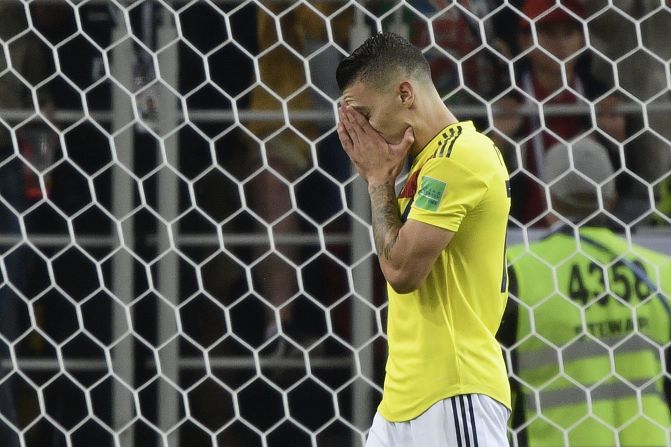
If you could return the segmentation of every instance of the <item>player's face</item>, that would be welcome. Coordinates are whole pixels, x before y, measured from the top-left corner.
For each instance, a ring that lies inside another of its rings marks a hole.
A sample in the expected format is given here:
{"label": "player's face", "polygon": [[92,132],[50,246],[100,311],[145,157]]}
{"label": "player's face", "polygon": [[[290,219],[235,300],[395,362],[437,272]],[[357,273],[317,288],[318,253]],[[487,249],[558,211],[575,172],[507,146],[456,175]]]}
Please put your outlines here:
{"label": "player's face", "polygon": [[373,128],[379,132],[388,143],[393,144],[398,144],[402,139],[407,126],[402,120],[402,114],[404,110],[401,106],[400,99],[393,86],[391,86],[380,89],[367,85],[361,81],[357,81],[343,91],[343,99],[345,103],[360,112],[369,122]]}

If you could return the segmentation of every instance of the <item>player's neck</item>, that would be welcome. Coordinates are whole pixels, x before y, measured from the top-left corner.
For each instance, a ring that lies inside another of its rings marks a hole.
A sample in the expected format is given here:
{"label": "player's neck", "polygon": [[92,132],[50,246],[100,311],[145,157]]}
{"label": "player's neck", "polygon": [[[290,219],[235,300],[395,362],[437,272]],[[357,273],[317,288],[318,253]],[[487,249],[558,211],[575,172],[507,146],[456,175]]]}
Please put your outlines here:
{"label": "player's neck", "polygon": [[431,98],[417,115],[416,123],[412,125],[415,137],[415,142],[411,149],[411,155],[414,157],[439,133],[446,127],[459,121],[456,118],[445,105],[440,97],[436,94],[434,98]]}

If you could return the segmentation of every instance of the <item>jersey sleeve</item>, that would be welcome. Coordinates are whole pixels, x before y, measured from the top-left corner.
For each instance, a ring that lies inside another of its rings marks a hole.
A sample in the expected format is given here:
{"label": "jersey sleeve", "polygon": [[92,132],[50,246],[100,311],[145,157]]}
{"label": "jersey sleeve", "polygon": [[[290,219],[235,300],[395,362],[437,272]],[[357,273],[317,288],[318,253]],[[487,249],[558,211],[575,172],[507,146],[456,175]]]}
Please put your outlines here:
{"label": "jersey sleeve", "polygon": [[413,219],[455,232],[458,230],[464,218],[481,200],[488,188],[486,182],[460,164],[447,158],[432,158],[422,168],[418,180],[418,185],[409,214],[407,219]]}

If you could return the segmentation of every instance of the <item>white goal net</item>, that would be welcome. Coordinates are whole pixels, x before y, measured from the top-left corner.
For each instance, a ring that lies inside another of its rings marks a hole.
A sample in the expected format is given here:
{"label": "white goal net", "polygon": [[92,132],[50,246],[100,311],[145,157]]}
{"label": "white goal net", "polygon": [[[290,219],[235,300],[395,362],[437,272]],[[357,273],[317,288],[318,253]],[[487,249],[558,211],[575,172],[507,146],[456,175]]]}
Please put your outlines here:
{"label": "white goal net", "polygon": [[[336,63],[374,31],[391,30],[405,35],[426,53],[439,91],[458,119],[473,121],[505,151],[513,181],[525,180],[545,194],[544,185],[528,158],[546,138],[565,143],[588,135],[607,147],[614,162],[619,204],[611,213],[627,240],[671,255],[671,111],[669,70],[671,10],[665,0],[604,0],[563,2],[552,11],[579,24],[579,49],[564,56],[544,45],[536,26],[551,15],[546,11],[527,18],[522,0],[241,1],[235,0],[2,0],[0,8],[0,446],[56,446],[362,446],[381,392],[386,354],[386,299],[371,240],[368,195],[338,145],[335,129],[338,93],[334,77]],[[509,243],[527,243],[542,234],[544,212],[519,208],[510,218]],[[559,68],[558,86],[532,93],[536,80],[523,77],[537,51]],[[545,417],[541,404],[535,416],[561,432],[567,444],[580,418],[568,425]],[[525,424],[510,428],[512,445],[521,445]],[[537,336],[561,359],[566,347]],[[503,350],[509,361],[524,344],[523,340]],[[668,431],[642,408],[653,430]],[[591,403],[593,386],[575,382]],[[617,446],[620,427],[608,427]],[[511,379],[530,387],[511,370]],[[618,375],[614,364],[603,376]],[[657,341],[659,353],[669,346]],[[585,418],[596,415],[589,405]]]}

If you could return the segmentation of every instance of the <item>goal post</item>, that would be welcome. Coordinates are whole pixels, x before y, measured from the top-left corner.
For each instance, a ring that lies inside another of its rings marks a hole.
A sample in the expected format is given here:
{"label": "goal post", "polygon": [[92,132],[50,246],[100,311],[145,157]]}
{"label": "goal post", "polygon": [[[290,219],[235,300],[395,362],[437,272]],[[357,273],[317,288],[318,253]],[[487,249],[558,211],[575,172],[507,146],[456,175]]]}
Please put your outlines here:
{"label": "goal post", "polygon": [[[335,131],[339,94],[333,74],[338,61],[375,31],[390,30],[408,37],[426,53],[439,91],[456,117],[472,121],[506,147],[512,175],[527,175],[545,192],[547,187],[525,162],[526,148],[540,134],[559,136],[553,117],[577,117],[590,123],[586,131],[607,141],[620,164],[615,178],[626,194],[617,215],[627,240],[670,255],[671,157],[669,49],[665,31],[671,23],[671,7],[663,0],[581,2],[585,13],[578,15],[558,1],[557,7],[577,21],[585,34],[580,65],[618,97],[607,114],[600,108],[607,95],[590,97],[567,79],[567,61],[540,49],[563,68],[563,86],[577,99],[569,104],[531,98],[517,74],[532,52],[519,47],[515,33],[523,21],[532,24],[531,43],[540,45],[534,25],[545,17],[525,17],[521,1],[247,0],[6,0],[0,6],[0,446],[58,446],[362,446],[381,394],[386,356],[386,296],[374,251],[367,189],[339,148]],[[534,220],[512,217],[508,244],[527,244],[544,236]],[[536,126],[523,135],[504,134],[500,117],[535,120]],[[627,117],[626,135],[618,136],[603,118]],[[508,101],[514,94],[522,101],[512,110]]]}

